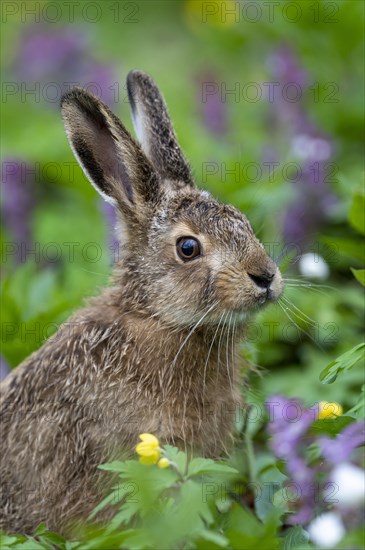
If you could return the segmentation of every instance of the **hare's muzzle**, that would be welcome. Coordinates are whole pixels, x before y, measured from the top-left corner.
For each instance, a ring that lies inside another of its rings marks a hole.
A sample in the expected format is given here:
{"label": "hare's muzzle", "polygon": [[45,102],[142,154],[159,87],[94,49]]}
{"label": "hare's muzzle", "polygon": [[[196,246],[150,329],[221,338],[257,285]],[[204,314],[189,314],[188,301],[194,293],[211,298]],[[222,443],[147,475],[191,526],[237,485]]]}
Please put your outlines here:
{"label": "hare's muzzle", "polygon": [[258,291],[259,295],[258,299],[260,303],[264,303],[267,300],[275,301],[279,298],[282,292],[283,288],[283,283],[281,275],[279,269],[275,266],[272,270],[263,272],[259,274],[247,273],[252,282],[254,283],[256,292]]}

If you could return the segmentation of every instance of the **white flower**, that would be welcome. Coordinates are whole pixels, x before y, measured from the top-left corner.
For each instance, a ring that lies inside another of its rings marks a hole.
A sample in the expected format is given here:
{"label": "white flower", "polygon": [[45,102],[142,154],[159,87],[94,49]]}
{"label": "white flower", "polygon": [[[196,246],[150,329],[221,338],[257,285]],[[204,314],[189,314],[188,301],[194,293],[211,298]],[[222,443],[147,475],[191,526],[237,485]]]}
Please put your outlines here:
{"label": "white flower", "polygon": [[328,512],[314,519],[307,529],[312,542],[321,548],[333,548],[343,537],[346,532],[339,515],[333,512]]}
{"label": "white flower", "polygon": [[326,279],[329,275],[329,269],[328,265],[322,257],[317,254],[313,253],[307,253],[302,255],[299,262],[299,270],[302,275],[309,278]]}
{"label": "white flower", "polygon": [[337,490],[336,494],[334,496],[339,502],[339,506],[344,507],[355,507],[362,504],[365,499],[365,472],[360,468],[349,463],[344,463],[335,467],[331,475],[331,479],[335,485]]}
{"label": "white flower", "polygon": [[295,156],[304,160],[313,160],[322,161],[326,160],[330,157],[331,153],[331,147],[329,142],[322,138],[315,138],[309,135],[303,134],[299,134],[294,137],[292,141],[292,151]]}

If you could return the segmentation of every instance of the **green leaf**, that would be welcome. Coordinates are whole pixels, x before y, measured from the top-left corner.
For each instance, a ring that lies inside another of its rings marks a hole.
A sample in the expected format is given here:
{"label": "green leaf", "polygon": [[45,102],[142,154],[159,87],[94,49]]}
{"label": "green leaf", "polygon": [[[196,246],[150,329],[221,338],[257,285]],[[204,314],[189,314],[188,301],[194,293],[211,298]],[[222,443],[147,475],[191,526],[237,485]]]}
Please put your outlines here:
{"label": "green leaf", "polygon": [[312,425],[310,429],[310,433],[317,434],[327,434],[333,436],[337,435],[340,432],[348,425],[353,422],[353,418],[345,415],[340,416],[336,418],[317,419]]}
{"label": "green leaf", "polygon": [[218,463],[210,459],[199,458],[195,458],[189,463],[188,470],[188,477],[199,476],[209,474],[238,474],[238,471],[230,466],[223,464]]}
{"label": "green leaf", "polygon": [[173,461],[177,466],[179,471],[183,474],[185,473],[186,469],[187,460],[187,456],[186,454],[175,447],[170,445],[164,445],[164,449],[169,459]]}
{"label": "green leaf", "polygon": [[361,393],[359,398],[358,401],[355,406],[348,411],[347,412],[348,415],[352,415],[356,418],[360,419],[365,418],[365,384],[364,384],[361,389]]}
{"label": "green leaf", "polygon": [[140,509],[139,501],[132,502],[127,501],[124,502],[120,511],[114,516],[110,522],[107,527],[107,533],[110,533],[124,524],[126,525],[130,522],[133,517],[137,515]]}
{"label": "green leaf", "polygon": [[64,547],[65,549],[65,539],[60,535],[54,532],[47,531],[42,537],[45,541],[52,543],[52,545],[56,545],[58,549],[63,550]]}
{"label": "green leaf", "polygon": [[282,548],[284,550],[300,550],[309,549],[312,547],[308,543],[309,538],[308,535],[301,526],[296,526],[289,529],[283,541]]}
{"label": "green leaf", "polygon": [[97,467],[100,469],[105,470],[113,472],[117,472],[120,473],[125,471],[126,466],[126,462],[120,461],[113,461],[113,462],[102,464]]}
{"label": "green leaf", "polygon": [[276,492],[281,488],[283,484],[288,478],[280,471],[275,463],[272,463],[261,469],[258,477],[259,481],[255,491],[255,510],[258,517],[264,523],[269,520],[274,520],[278,525],[280,522],[280,517],[283,513],[285,511],[282,506],[277,506],[274,502]]}
{"label": "green leaf", "polygon": [[358,269],[350,268],[353,274],[359,283],[365,286],[365,269]]}
{"label": "green leaf", "polygon": [[355,238],[338,237],[332,238],[334,237],[323,236],[321,240],[326,246],[332,247],[334,258],[341,259],[344,255],[346,260],[346,258],[351,258],[363,263],[365,260],[365,252],[362,238],[355,239]]}
{"label": "green leaf", "polygon": [[274,494],[273,501],[274,506],[283,513],[288,513],[289,509],[288,496],[287,489],[284,487],[280,489]]}
{"label": "green leaf", "polygon": [[121,493],[119,489],[119,486],[116,486],[110,494],[105,497],[94,509],[89,516],[89,520],[93,519],[95,516],[109,504],[116,503],[118,498],[119,498]]}
{"label": "green leaf", "polygon": [[40,523],[34,532],[34,535],[41,535],[48,531],[45,523]]}
{"label": "green leaf", "polygon": [[52,304],[52,296],[54,293],[57,280],[57,272],[49,267],[39,273],[30,282],[27,295],[27,301],[24,313],[26,319],[33,317],[38,314],[48,311],[48,310]]}
{"label": "green leaf", "polygon": [[365,234],[365,195],[361,193],[356,193],[353,198],[353,201],[349,213],[349,220],[352,226],[358,231],[363,234]]}
{"label": "green leaf", "polygon": [[276,536],[277,527],[274,522],[269,519],[266,525],[263,524],[249,511],[237,505],[232,507],[228,520],[228,526],[226,534],[233,549],[242,550],[257,550],[258,547],[261,550],[274,550],[278,548],[279,542]]}
{"label": "green leaf", "polygon": [[[14,543],[10,548],[18,550],[53,550],[53,547],[48,544],[43,542],[37,541],[31,537],[27,537],[27,541],[19,543],[14,546]],[[4,550],[4,547],[2,547],[2,550]]]}
{"label": "green leaf", "polygon": [[283,514],[284,510],[277,507],[273,504],[273,495],[276,488],[277,490],[277,483],[272,483],[266,482],[261,488],[255,500],[255,510],[258,517],[261,521],[266,522],[270,518],[275,521],[278,526],[280,523],[280,518]]}
{"label": "green leaf", "polygon": [[229,542],[227,538],[220,534],[209,530],[205,529],[200,532],[200,538],[203,540],[201,541],[198,539],[195,544],[198,550],[202,549],[207,550],[207,541],[209,544],[209,550],[213,550],[221,548],[226,548]]}
{"label": "green leaf", "polygon": [[234,505],[231,510],[229,517],[229,526],[234,529],[250,534],[255,533],[259,536],[263,529],[263,525],[251,511],[238,505]]}
{"label": "green leaf", "polygon": [[361,343],[339,357],[333,361],[323,369],[320,375],[320,379],[323,384],[329,384],[334,382],[340,374],[354,367],[359,361],[364,360],[365,356],[365,343]]}
{"label": "green leaf", "polygon": [[121,548],[130,548],[130,546],[124,544],[130,534],[135,532],[135,530],[119,530],[116,532],[108,534],[104,529],[98,533],[93,532],[86,534],[86,540],[83,540],[82,543],[78,542],[74,543],[67,543],[65,550],[72,550],[77,547],[81,550],[118,550]]}
{"label": "green leaf", "polygon": [[2,549],[6,548],[6,546],[10,547],[11,546],[17,542],[25,542],[23,541],[27,538],[22,535],[4,535],[0,533],[0,548]]}
{"label": "green leaf", "polygon": [[362,524],[359,528],[354,528],[348,532],[346,534],[342,540],[338,543],[337,548],[341,550],[348,550],[349,548],[360,549],[365,549],[364,539],[365,541],[365,528]]}
{"label": "green leaf", "polygon": [[[47,536],[37,536],[37,541],[44,546],[42,547],[48,550],[54,550],[54,546],[47,538]],[[63,548],[62,543],[61,546],[60,545],[59,550],[63,550]]]}

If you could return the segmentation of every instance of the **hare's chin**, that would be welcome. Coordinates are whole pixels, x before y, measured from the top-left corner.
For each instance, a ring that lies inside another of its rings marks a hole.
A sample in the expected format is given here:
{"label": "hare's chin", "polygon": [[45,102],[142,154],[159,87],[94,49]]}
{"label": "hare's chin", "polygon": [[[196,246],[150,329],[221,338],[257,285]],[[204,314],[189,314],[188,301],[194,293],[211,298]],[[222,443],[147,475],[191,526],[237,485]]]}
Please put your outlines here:
{"label": "hare's chin", "polygon": [[[207,325],[216,326],[220,325],[222,327],[226,325],[240,324],[246,322],[250,314],[248,311],[238,310],[232,310],[226,309],[228,310],[222,310],[220,314],[213,318],[207,321]],[[224,322],[221,320],[224,319]]]}
{"label": "hare's chin", "polygon": [[238,324],[243,323],[247,320],[249,316],[249,312],[243,311],[239,311],[241,312],[233,312],[233,313],[229,321],[230,324]]}
{"label": "hare's chin", "polygon": [[257,303],[260,307],[261,306],[267,305],[278,300],[281,294],[281,290],[280,292],[271,288],[270,288],[263,292],[257,299]]}

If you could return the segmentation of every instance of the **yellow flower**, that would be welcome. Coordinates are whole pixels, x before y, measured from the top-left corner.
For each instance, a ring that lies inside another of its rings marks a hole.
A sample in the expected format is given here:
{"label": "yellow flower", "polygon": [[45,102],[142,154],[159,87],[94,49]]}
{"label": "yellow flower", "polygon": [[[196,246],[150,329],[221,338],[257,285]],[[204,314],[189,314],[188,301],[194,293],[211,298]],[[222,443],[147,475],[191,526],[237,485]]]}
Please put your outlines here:
{"label": "yellow flower", "polygon": [[331,418],[335,418],[343,414],[343,409],[341,405],[335,402],[331,402],[321,401],[318,405],[318,418],[321,419]]}
{"label": "yellow flower", "polygon": [[168,468],[170,466],[170,462],[167,458],[163,457],[158,462],[158,467],[162,469]]}
{"label": "yellow flower", "polygon": [[202,24],[220,28],[229,27],[241,21],[241,12],[238,3],[234,0],[220,0],[213,2],[208,2],[205,0],[186,0],[184,7],[185,16],[189,25],[194,28],[199,28]]}
{"label": "yellow flower", "polygon": [[160,458],[161,452],[158,439],[154,435],[146,433],[138,435],[141,441],[136,447],[136,452],[140,457],[139,461],[143,464],[156,464]]}

